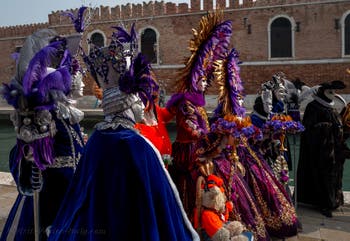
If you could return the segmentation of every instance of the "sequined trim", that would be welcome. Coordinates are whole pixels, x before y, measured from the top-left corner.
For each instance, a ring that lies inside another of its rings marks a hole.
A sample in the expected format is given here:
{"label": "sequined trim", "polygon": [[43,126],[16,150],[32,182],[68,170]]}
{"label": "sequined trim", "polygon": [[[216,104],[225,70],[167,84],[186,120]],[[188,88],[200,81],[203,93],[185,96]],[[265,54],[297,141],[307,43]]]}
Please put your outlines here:
{"label": "sequined trim", "polygon": [[76,131],[72,126],[67,124],[65,120],[62,119],[62,116],[58,115],[58,119],[62,122],[68,134],[70,143],[71,151],[71,156],[65,156],[57,157],[55,158],[55,162],[54,164],[49,166],[49,168],[54,168],[71,167],[75,169],[80,159],[81,155],[80,153],[76,153],[76,150],[74,145],[75,141],[80,147],[84,146],[82,137]]}
{"label": "sequined trim", "polygon": [[73,158],[72,156],[66,156],[56,157],[55,159],[55,163],[47,167],[50,168],[61,168],[68,167],[75,168],[77,165],[80,158],[80,152],[77,158]]}
{"label": "sequined trim", "polygon": [[115,130],[116,129],[120,126],[121,126],[128,129],[134,129],[135,123],[132,121],[128,119],[123,117],[115,116],[112,121],[107,121],[101,122],[96,124],[95,127],[98,130],[103,130],[108,129],[110,128]]}
{"label": "sequined trim", "polygon": [[[266,174],[267,182],[271,183],[277,199],[279,200],[280,204],[279,212],[273,212],[268,206],[268,204],[258,186],[256,179],[252,177],[253,186],[252,190],[260,207],[262,213],[262,217],[263,217],[267,227],[273,230],[280,230],[283,225],[293,226],[297,219],[296,211],[294,207],[287,199],[274,182],[272,177],[267,173]],[[242,143],[247,149],[251,155],[256,161],[259,167],[262,167],[261,162],[259,158],[256,154],[249,146],[246,138],[242,138]]]}

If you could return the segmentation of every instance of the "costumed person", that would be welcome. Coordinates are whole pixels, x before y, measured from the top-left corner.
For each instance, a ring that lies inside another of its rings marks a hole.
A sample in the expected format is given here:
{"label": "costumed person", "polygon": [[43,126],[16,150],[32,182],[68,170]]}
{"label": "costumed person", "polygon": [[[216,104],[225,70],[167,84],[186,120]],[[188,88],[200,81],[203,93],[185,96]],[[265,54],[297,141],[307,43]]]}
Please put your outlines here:
{"label": "costumed person", "polygon": [[[217,122],[213,123],[213,130],[198,142],[198,165],[202,175],[197,179],[201,181],[202,177],[210,184],[210,176],[214,174],[222,181],[222,189],[228,200],[231,204],[227,206],[226,221],[237,221],[243,224],[245,228],[254,234],[254,240],[270,240],[269,236],[265,228],[264,221],[261,216],[254,197],[249,187],[244,179],[244,167],[240,164],[236,154],[233,150],[236,144],[232,131],[235,127],[233,127],[231,120],[227,121],[220,118]],[[196,206],[197,215],[201,215],[195,221],[195,227],[200,227],[204,228],[210,224],[210,219],[203,220],[203,216],[200,207]],[[197,205],[202,202],[197,201]]]}
{"label": "costumed person", "polygon": [[[260,129],[254,126],[249,116],[245,115],[246,111],[242,104],[243,94],[243,84],[240,78],[239,53],[233,49],[224,61],[217,61],[215,72],[220,90],[218,107],[214,110],[212,130],[231,130],[232,135],[235,139],[231,145],[231,150],[226,149],[226,154],[227,160],[232,160],[231,162],[238,174],[234,174],[243,176],[248,187],[244,188],[243,184],[241,190],[249,190],[252,194],[254,202],[249,208],[244,206],[244,201],[238,200],[242,197],[251,199],[247,191],[238,193],[239,197],[232,191],[232,199],[237,198],[237,203],[242,202],[240,207],[241,219],[247,226],[250,224],[257,240],[270,240],[270,236],[281,238],[293,236],[297,235],[297,230],[299,223],[295,210],[288,194],[282,184],[276,177],[271,168],[261,154],[258,147],[254,144],[262,139],[262,134]],[[225,174],[227,178],[230,177],[229,172],[228,165],[221,161],[222,167],[218,166],[218,170]],[[244,207],[255,215],[255,220],[244,212]],[[288,122],[291,127],[298,129],[298,123],[294,122]],[[262,228],[259,221],[259,217],[263,218],[264,228]],[[259,211],[254,213],[254,208]]]}
{"label": "costumed person", "polygon": [[272,167],[275,174],[284,185],[290,196],[292,196],[289,189],[287,176],[292,169],[292,157],[291,157],[289,141],[286,137],[286,133],[281,133],[283,132],[276,133],[276,128],[281,127],[278,124],[285,121],[292,121],[290,116],[286,115],[285,103],[287,91],[284,85],[286,81],[286,75],[282,72],[278,72],[272,76],[272,79],[262,84],[261,93],[256,99],[253,107],[253,111],[250,116],[252,123],[263,131],[264,136],[263,140],[254,143],[259,146],[264,158],[269,164]]}
{"label": "costumed person", "polygon": [[145,106],[145,110],[144,119],[140,122],[135,124],[135,128],[140,131],[140,133],[151,141],[159,151],[167,168],[172,159],[171,155],[172,145],[166,125],[169,122],[174,118],[174,114],[170,112],[167,108],[158,106],[159,96],[159,86],[157,82],[156,77],[151,67],[150,63],[148,63],[142,54],[138,54],[133,63],[132,68],[134,72],[135,80],[143,90],[140,96]]}
{"label": "costumed person", "polygon": [[172,146],[172,152],[173,162],[169,167],[169,171],[180,193],[182,202],[189,217],[192,219],[195,202],[195,183],[198,176],[194,163],[196,159],[195,148],[196,142],[208,132],[209,128],[208,118],[205,108],[205,92],[213,77],[213,62],[217,59],[221,58],[226,51],[232,34],[231,21],[223,21],[223,13],[218,11],[214,13],[209,13],[201,18],[199,30],[193,30],[194,35],[190,42],[191,55],[186,62],[177,83],[178,90],[171,97],[167,104],[167,109],[176,114],[176,138]]}
{"label": "costumed person", "polygon": [[117,31],[113,33],[109,46],[100,48],[94,47],[89,55],[83,56],[89,71],[103,90],[102,108],[104,113],[104,121],[95,125],[96,130],[90,136],[82,157],[57,217],[50,230],[49,241],[60,240],[64,241],[75,240],[87,241],[98,240],[136,240],[140,241],[191,240],[199,241],[198,235],[193,228],[184,211],[178,192],[165,167],[158,150],[145,138],[134,129],[135,124],[143,119],[144,105],[138,94],[142,89],[133,80],[132,76],[124,77],[133,73],[129,68],[134,59],[137,43],[135,28],[133,24],[130,34],[120,27],[115,27]]}
{"label": "costumed person", "polygon": [[199,199],[198,201],[200,206],[200,217],[201,228],[199,231],[201,234],[202,240],[219,241],[251,241],[255,240],[253,234],[245,230],[244,225],[238,221],[229,221],[229,214],[232,210],[232,203],[226,200],[225,191],[223,187],[224,183],[222,179],[215,175],[211,174],[206,177],[198,180],[198,188],[197,192]]}
{"label": "costumed person", "polygon": [[[140,96],[145,106],[145,112],[143,120],[135,124],[135,128],[145,137],[149,139],[152,143],[159,151],[167,168],[172,159],[171,154],[171,142],[166,125],[175,116],[165,108],[163,108],[158,105],[159,91],[159,86],[154,73],[149,62],[144,57],[140,52],[136,57],[131,68],[133,72],[132,78],[135,78],[131,81],[137,82],[138,84],[143,90]],[[94,84],[93,91],[96,98],[102,100],[102,89],[97,86],[97,84]]]}
{"label": "costumed person", "polygon": [[301,121],[300,107],[301,107],[302,102],[306,101],[311,95],[312,93],[312,88],[309,87],[303,82],[298,78],[294,79],[296,80],[291,81],[287,79],[284,79],[284,85],[286,89],[287,94],[285,98],[286,108],[286,113],[291,116],[293,120],[297,121]]}
{"label": "costumed person", "polygon": [[79,123],[83,118],[83,112],[74,107],[74,98],[82,97],[83,91],[82,73],[77,60],[72,55],[78,51],[79,36],[58,37],[55,31],[48,29],[43,29],[34,33],[26,39],[19,56],[16,75],[9,84],[4,84],[2,91],[2,96],[15,109],[11,116],[17,136],[17,143],[11,151],[9,162],[11,172],[16,183],[19,193],[6,221],[0,240],[47,240],[46,232],[56,216],[63,198],[83,151],[84,143]]}
{"label": "costumed person", "polygon": [[[271,120],[272,116],[286,113],[285,104],[284,102],[287,95],[287,91],[284,85],[285,81],[285,74],[282,72],[278,72],[272,76],[272,79],[265,82],[261,85],[261,93],[256,97],[255,101],[251,115],[251,119],[253,124],[259,128],[263,129],[267,121]],[[264,133],[265,137],[263,141],[259,143],[261,151],[264,155],[265,158],[269,163],[272,166],[275,161],[280,153],[279,148],[281,144],[278,140],[274,140],[271,135],[272,133]],[[291,167],[291,162],[288,166]]]}
{"label": "costumed person", "polygon": [[238,62],[239,63],[237,50],[232,49],[224,59],[215,61],[215,70],[214,74],[220,90],[218,99],[218,106],[214,111],[213,119],[216,119],[211,125],[211,132],[199,141],[197,150],[198,156],[198,165],[202,176],[207,176],[208,165],[212,165],[214,169],[213,173],[218,176],[223,180],[226,197],[233,203],[233,210],[230,214],[232,219],[243,223],[247,229],[254,233],[255,240],[263,241],[271,240],[265,228],[265,224],[254,196],[244,178],[246,172],[237,155],[236,148],[240,141],[240,135],[254,136],[262,135],[260,130],[250,123],[249,117],[244,119],[245,110],[241,104],[241,97],[243,88],[239,74]]}
{"label": "costumed person", "polygon": [[298,202],[316,206],[325,217],[332,217],[332,211],[343,204],[343,196],[341,188],[338,183],[339,177],[343,175],[342,171],[343,161],[343,145],[343,127],[341,117],[335,107],[334,101],[337,95],[334,91],[344,89],[346,86],[342,81],[336,80],[335,81],[327,82],[320,84],[313,95],[313,99],[306,107],[302,122],[305,127],[305,131],[301,134],[300,143],[300,153],[298,165],[297,176],[298,180],[297,185],[297,198]]}

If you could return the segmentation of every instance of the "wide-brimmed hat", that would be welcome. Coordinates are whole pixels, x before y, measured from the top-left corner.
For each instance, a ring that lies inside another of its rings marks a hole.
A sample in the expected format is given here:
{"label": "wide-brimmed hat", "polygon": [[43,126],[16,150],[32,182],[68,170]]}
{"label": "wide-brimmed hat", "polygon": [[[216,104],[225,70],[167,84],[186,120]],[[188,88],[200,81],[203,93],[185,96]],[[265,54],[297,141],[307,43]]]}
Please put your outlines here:
{"label": "wide-brimmed hat", "polygon": [[334,80],[330,82],[325,82],[320,84],[320,86],[323,90],[330,89],[342,89],[346,88],[346,86],[343,81],[339,80]]}

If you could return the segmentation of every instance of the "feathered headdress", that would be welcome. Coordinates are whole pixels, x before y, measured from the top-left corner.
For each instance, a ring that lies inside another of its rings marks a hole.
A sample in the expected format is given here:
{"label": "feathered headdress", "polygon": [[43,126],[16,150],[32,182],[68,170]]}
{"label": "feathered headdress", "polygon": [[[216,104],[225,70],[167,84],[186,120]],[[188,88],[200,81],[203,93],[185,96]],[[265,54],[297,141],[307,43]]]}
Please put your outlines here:
{"label": "feathered headdress", "polygon": [[84,17],[84,13],[87,8],[86,6],[83,6],[79,8],[76,14],[70,11],[63,12],[61,15],[64,16],[68,16],[71,20],[76,31],[76,32],[81,33],[83,33],[86,27]]}
{"label": "feathered headdress", "polygon": [[83,53],[83,57],[84,61],[88,67],[88,69],[99,87],[106,89],[114,87],[119,86],[119,81],[123,76],[128,69],[131,63],[135,48],[137,42],[135,29],[133,24],[130,34],[121,27],[113,27],[118,31],[113,32],[109,46],[103,47],[92,46],[92,50],[91,50],[89,55]]}
{"label": "feathered headdress", "polygon": [[122,27],[118,26],[114,26],[111,28],[115,28],[117,31],[113,33],[112,38],[114,38],[123,44],[123,48],[125,52],[131,56],[135,55],[137,50],[138,50],[137,37],[137,33],[135,29],[135,23],[133,23],[130,30],[130,33],[129,33]]}
{"label": "feathered headdress", "polygon": [[106,47],[93,47],[93,48],[89,55],[83,55],[84,61],[86,63],[91,74],[94,78],[98,86],[103,89],[102,106],[105,116],[111,117],[123,112],[131,106],[135,101],[136,95],[130,95],[139,92],[135,87],[136,85],[136,81],[143,81],[143,78],[140,79],[141,69],[147,72],[149,67],[139,56],[136,62],[134,60],[137,47],[137,35],[135,29],[135,25],[133,24],[129,34],[124,28],[115,26],[116,31],[112,35],[110,44]]}
{"label": "feathered headdress", "polygon": [[167,108],[170,109],[174,106],[176,106],[179,101],[185,99],[190,100],[200,106],[205,106],[205,99],[203,94],[198,87],[199,82],[205,80],[210,85],[214,69],[213,64],[217,59],[221,59],[227,51],[232,33],[232,25],[231,21],[223,21],[223,14],[220,10],[213,13],[209,13],[201,18],[200,25],[198,30],[192,29],[193,33],[193,37],[190,41],[189,48],[191,52],[191,56],[185,61],[185,67],[181,70],[179,78],[177,82],[178,93],[174,94],[167,103]]}
{"label": "feathered headdress", "polygon": [[151,108],[154,104],[154,99],[157,94],[159,90],[159,86],[156,79],[155,75],[152,69],[151,65],[140,52],[132,62],[129,71],[127,71],[124,77],[120,81],[120,89],[127,93],[133,93],[137,92],[146,107],[150,104]]}
{"label": "feathered headdress", "polygon": [[243,88],[242,81],[240,77],[239,56],[238,52],[233,48],[224,59],[216,61],[214,75],[219,86],[218,106],[214,111],[213,119],[217,120],[211,125],[211,131],[218,133],[224,133],[232,135],[237,138],[241,136],[252,137],[259,139],[262,137],[261,132],[252,124],[249,116],[245,116],[245,109],[240,102],[242,101],[243,95]]}
{"label": "feathered headdress", "polygon": [[225,52],[227,52],[228,47],[232,33],[232,25],[231,21],[223,21],[223,14],[220,10],[213,13],[209,13],[201,18],[199,29],[192,29],[193,33],[193,37],[190,41],[189,48],[192,54],[185,63],[185,66],[180,75],[180,78],[178,82],[179,92],[189,91],[194,93],[198,92],[198,87],[197,85],[199,81],[205,79],[210,84],[212,77],[214,61],[223,57]]}
{"label": "feathered headdress", "polygon": [[216,78],[217,82],[219,86],[218,107],[214,111],[214,116],[223,116],[227,114],[233,114],[242,117],[245,115],[245,109],[240,102],[243,97],[243,87],[242,82],[240,77],[239,56],[238,52],[233,48],[226,58],[219,60],[215,61],[215,69],[214,74]]}
{"label": "feathered headdress", "polygon": [[33,160],[37,167],[43,170],[46,166],[54,163],[53,150],[53,137],[56,131],[55,123],[50,112],[54,107],[57,99],[63,98],[70,91],[71,78],[70,69],[71,57],[68,50],[64,52],[58,66],[53,67],[53,63],[57,61],[57,57],[61,55],[62,42],[53,42],[36,53],[30,62],[23,78],[22,86],[18,81],[13,80],[10,84],[5,84],[2,93],[7,102],[15,108],[15,112],[10,116],[13,122],[17,133],[17,145],[20,151],[17,160],[19,160],[28,154],[28,146],[33,156]]}

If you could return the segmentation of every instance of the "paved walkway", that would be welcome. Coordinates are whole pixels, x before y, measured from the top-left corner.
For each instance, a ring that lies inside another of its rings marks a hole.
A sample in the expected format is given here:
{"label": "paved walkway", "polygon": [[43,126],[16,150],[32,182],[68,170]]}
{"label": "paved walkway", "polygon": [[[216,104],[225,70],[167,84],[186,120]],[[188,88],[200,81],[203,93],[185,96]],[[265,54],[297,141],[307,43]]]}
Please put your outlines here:
{"label": "paved walkway", "polygon": [[[345,192],[345,205],[337,209],[333,214],[333,218],[326,218],[317,211],[307,206],[297,205],[297,213],[303,226],[303,231],[296,236],[284,240],[287,241],[350,241],[350,192]],[[17,189],[9,173],[0,173],[0,233],[1,233],[8,214],[17,195]],[[274,241],[283,241],[279,239],[274,239]]]}

